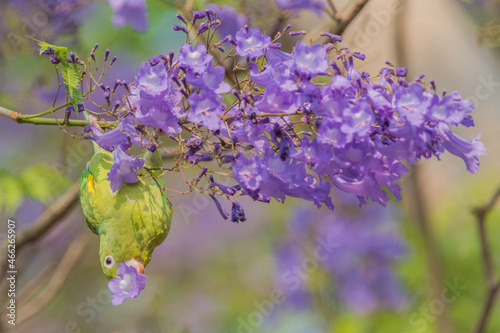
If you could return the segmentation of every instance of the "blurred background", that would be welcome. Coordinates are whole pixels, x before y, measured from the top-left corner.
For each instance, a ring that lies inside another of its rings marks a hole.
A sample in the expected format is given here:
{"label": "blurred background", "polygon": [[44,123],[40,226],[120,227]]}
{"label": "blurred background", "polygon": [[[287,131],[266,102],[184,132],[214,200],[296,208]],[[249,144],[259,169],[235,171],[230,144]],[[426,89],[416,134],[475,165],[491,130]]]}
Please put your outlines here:
{"label": "blurred background", "polygon": [[[460,159],[445,153],[440,161],[433,159],[419,162],[401,181],[404,199],[385,208],[370,204],[358,210],[356,198],[335,193],[335,213],[290,198],[283,204],[274,201],[269,204],[243,200],[247,221],[238,224],[223,220],[210,198],[197,194],[173,195],[174,217],[168,239],[157,248],[146,270],[148,285],[138,298],[117,306],[110,305],[110,293],[98,259],[99,238],[86,227],[79,204],[47,234],[17,251],[17,326],[8,325],[3,312],[0,331],[33,332],[343,332],[471,332],[477,322],[487,294],[477,224],[473,209],[488,202],[499,187],[499,156],[500,54],[499,3],[493,0],[370,0],[345,31],[343,45],[367,55],[365,62],[357,62],[357,68],[377,75],[386,60],[408,68],[408,81],[426,73],[426,82],[433,77],[439,92],[456,90],[464,97],[473,101],[477,108],[473,114],[476,127],[458,130],[459,135],[471,140],[479,131],[489,154],[480,158],[479,172],[471,176]],[[37,46],[24,35],[67,46],[85,59],[95,43],[99,43],[98,58],[107,47],[119,59],[106,76],[110,85],[116,78],[132,82],[143,60],[179,48],[185,35],[171,31],[177,11],[172,2],[147,0],[147,27],[131,19],[130,24],[117,28],[110,5],[104,1],[1,1],[0,6],[0,106],[28,114],[44,111],[51,106],[57,89],[54,70],[45,57],[37,57]],[[79,176],[92,154],[91,143],[82,138],[82,128],[59,128],[55,126],[19,125],[6,118],[0,118],[0,233],[5,237],[8,217],[16,221],[18,233],[31,227],[48,205],[62,197]],[[308,30],[310,38],[334,27],[330,17],[313,9],[297,10],[291,5],[311,1],[239,1],[230,3],[245,15],[241,18],[271,34],[280,25],[292,24],[292,30]],[[494,267],[500,268],[499,210],[494,208],[486,223]],[[500,306],[493,307],[484,332],[500,332]],[[184,188],[177,174],[165,175],[170,188]],[[340,11],[352,5],[349,0],[332,1]],[[0,301],[5,312],[6,283],[2,280]],[[195,1],[199,9],[207,4]],[[236,17],[228,11],[228,21]]]}

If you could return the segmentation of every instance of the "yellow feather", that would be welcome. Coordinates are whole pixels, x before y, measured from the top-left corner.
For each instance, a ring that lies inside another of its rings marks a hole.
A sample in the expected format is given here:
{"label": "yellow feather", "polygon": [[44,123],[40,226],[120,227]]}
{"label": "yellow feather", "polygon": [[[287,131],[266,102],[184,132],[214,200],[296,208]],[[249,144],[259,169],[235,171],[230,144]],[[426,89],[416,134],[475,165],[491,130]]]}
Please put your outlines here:
{"label": "yellow feather", "polygon": [[95,194],[94,187],[93,175],[89,173],[88,178],[87,184],[89,193],[91,193]]}

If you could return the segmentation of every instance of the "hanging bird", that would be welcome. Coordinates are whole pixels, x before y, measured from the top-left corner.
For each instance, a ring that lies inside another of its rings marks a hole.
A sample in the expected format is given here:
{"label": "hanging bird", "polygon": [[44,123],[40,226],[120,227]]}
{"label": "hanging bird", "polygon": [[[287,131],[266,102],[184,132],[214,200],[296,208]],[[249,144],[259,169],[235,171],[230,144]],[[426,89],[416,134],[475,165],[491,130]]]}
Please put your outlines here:
{"label": "hanging bird", "polygon": [[165,240],[170,228],[172,216],[172,205],[160,187],[165,187],[165,181],[163,176],[159,176],[161,170],[152,170],[148,171],[144,168],[161,168],[162,164],[161,157],[158,151],[152,153],[148,150],[144,156],[145,164],[138,172],[138,180],[134,183],[124,183],[116,192],[112,191],[108,177],[114,161],[114,155],[106,150],[99,149],[93,156],[81,176],[79,188],[80,200],[87,225],[95,233],[100,237],[100,260],[103,272],[109,280],[116,277],[118,264],[122,262],[134,267],[138,273],[143,273],[145,267],[150,261],[153,250]]}

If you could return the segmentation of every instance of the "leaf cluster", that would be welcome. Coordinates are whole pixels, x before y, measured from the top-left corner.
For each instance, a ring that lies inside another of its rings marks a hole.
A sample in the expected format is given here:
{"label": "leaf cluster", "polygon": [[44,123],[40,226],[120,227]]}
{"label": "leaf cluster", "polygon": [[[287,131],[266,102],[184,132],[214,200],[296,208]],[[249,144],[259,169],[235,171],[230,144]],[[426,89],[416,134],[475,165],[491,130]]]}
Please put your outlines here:
{"label": "leaf cluster", "polygon": [[0,211],[10,214],[14,214],[21,204],[24,199],[29,199],[46,204],[68,189],[71,184],[70,179],[64,174],[55,168],[51,167],[45,163],[37,163],[25,169],[21,172],[17,174],[7,169],[0,169],[0,202]]}

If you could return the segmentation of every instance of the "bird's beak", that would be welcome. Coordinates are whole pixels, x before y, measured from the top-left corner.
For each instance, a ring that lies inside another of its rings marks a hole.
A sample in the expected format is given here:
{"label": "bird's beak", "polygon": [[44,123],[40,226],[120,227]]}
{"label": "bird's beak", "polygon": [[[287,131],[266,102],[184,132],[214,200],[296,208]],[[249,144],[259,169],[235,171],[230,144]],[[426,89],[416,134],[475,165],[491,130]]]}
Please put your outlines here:
{"label": "bird's beak", "polygon": [[136,259],[132,259],[128,261],[126,261],[126,265],[134,267],[137,271],[138,273],[143,274],[144,272],[144,268],[143,264],[138,261]]}

